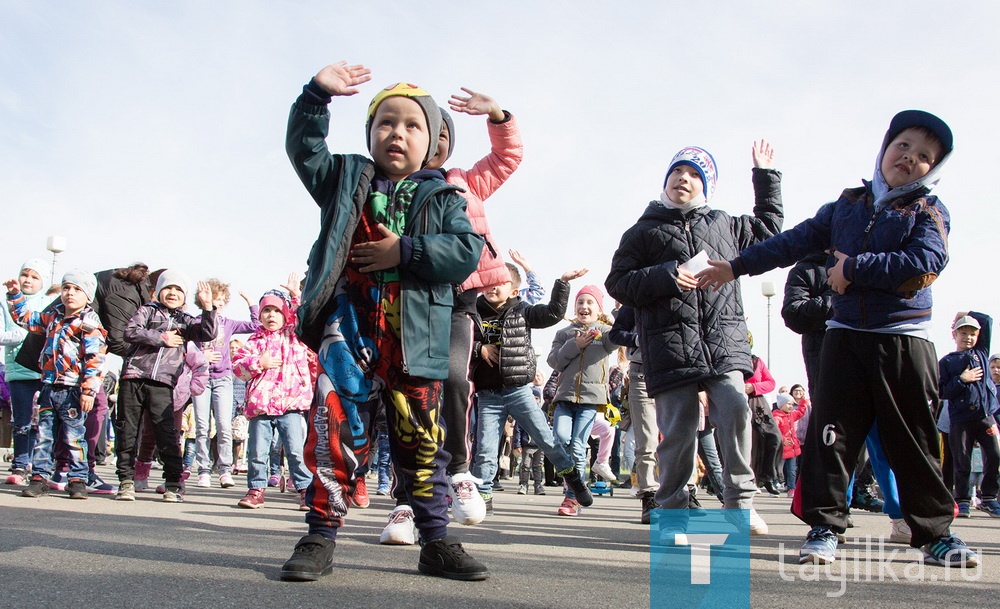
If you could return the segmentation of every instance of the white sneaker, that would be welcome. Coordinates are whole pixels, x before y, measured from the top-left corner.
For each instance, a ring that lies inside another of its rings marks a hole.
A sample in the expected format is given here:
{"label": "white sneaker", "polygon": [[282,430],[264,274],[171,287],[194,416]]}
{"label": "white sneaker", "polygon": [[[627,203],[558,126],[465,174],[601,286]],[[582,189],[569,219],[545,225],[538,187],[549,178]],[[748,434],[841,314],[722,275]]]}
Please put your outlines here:
{"label": "white sneaker", "polygon": [[482,481],[474,477],[469,472],[463,472],[450,477],[448,494],[452,499],[452,513],[456,521],[464,525],[474,525],[483,521],[487,512],[486,505],[477,488],[477,484],[482,484]]}
{"label": "white sneaker", "polygon": [[608,483],[617,482],[617,477],[612,470],[608,462],[595,462],[591,469],[593,473],[600,476]]}
{"label": "white sneaker", "polygon": [[380,536],[380,544],[393,545],[414,545],[416,542],[417,534],[414,522],[414,515],[411,509],[408,505],[399,505],[389,514],[388,521]]}
{"label": "white sneaker", "polygon": [[200,488],[211,488],[211,476],[209,473],[199,474],[196,486]]}
{"label": "white sneaker", "polygon": [[750,509],[750,516],[749,520],[751,536],[760,536],[768,534],[768,526],[766,523],[752,506]]}
{"label": "white sneaker", "polygon": [[912,536],[912,532],[909,526],[904,519],[900,518],[898,519],[891,519],[891,530],[889,538],[890,542],[902,543],[909,544]]}
{"label": "white sneaker", "polygon": [[232,477],[231,473],[224,473],[219,476],[219,481],[221,488],[230,488],[235,486],[235,482]]}
{"label": "white sneaker", "polygon": [[766,535],[768,532],[768,527],[766,523],[760,516],[752,506],[749,510],[749,518],[744,517],[744,513],[742,509],[724,509],[724,516],[729,523],[737,527],[741,532],[748,533],[752,536]]}

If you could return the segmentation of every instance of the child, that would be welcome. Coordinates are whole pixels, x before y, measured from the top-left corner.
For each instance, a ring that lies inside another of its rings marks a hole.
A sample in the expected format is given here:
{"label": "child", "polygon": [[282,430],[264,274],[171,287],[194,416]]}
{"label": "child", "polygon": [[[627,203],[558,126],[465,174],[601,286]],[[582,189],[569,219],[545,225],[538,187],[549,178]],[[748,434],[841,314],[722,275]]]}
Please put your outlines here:
{"label": "child", "polygon": [[802,453],[796,431],[796,423],[807,413],[807,404],[803,401],[797,404],[793,396],[786,393],[780,393],[777,397],[777,408],[772,412],[772,416],[782,435],[782,444],[783,472],[788,498],[794,497],[794,490],[797,478],[796,458]]}
{"label": "child", "polygon": [[970,479],[972,460],[971,452],[974,443],[979,442],[983,460],[982,500],[978,508],[993,517],[1000,518],[1000,505],[997,501],[998,479],[1000,472],[1000,446],[997,439],[997,423],[995,416],[1000,407],[996,394],[996,387],[983,365],[989,357],[992,329],[992,318],[982,313],[974,312],[958,312],[953,325],[953,335],[957,350],[946,355],[939,361],[939,385],[941,398],[948,400],[950,425],[949,440],[954,470],[954,497],[958,507],[957,517],[969,518],[971,498]]}
{"label": "child", "polygon": [[726,517],[754,535],[765,534],[768,527],[752,507],[757,489],[751,467],[751,426],[745,380],[754,372],[739,286],[708,294],[696,290],[697,282],[686,263],[703,251],[711,257],[734,255],[739,249],[781,231],[783,216],[780,194],[780,174],[772,168],[774,152],[764,140],[753,145],[753,183],[755,195],[753,214],[736,217],[708,206],[716,187],[717,171],[714,159],[706,150],[694,146],[680,150],[672,159],[659,200],[651,202],[636,224],[626,231],[614,256],[606,285],[611,296],[635,309],[647,392],[655,402],[658,427],[663,437],[657,449],[660,484],[654,499],[664,509],[685,509],[689,504],[687,484],[694,464],[700,410],[697,391],[707,391],[724,474],[724,505]]}
{"label": "child", "polygon": [[[186,343],[185,354],[182,370],[173,387],[172,398],[174,427],[179,433],[178,441],[182,456],[182,464],[184,452],[183,427],[184,414],[195,396],[202,395],[206,390],[209,380],[209,363],[204,354],[194,343]],[[135,474],[133,480],[135,493],[148,489],[148,479],[156,445],[156,436],[149,410],[143,414],[136,458]],[[185,483],[190,474],[189,466],[184,466],[181,478],[181,488],[185,488]],[[157,492],[161,494],[165,491],[165,484],[163,489],[157,488]]]}
{"label": "child", "polygon": [[[478,322],[475,317],[477,295],[490,287],[507,282],[510,277],[489,230],[483,203],[513,174],[521,162],[523,151],[520,134],[514,117],[489,96],[464,88],[466,96],[452,95],[449,104],[452,110],[474,116],[488,116],[487,129],[491,145],[491,152],[468,170],[453,168],[445,170],[442,165],[451,157],[455,144],[455,125],[449,113],[441,107],[442,127],[434,155],[426,165],[426,169],[438,170],[448,183],[460,187],[467,202],[466,212],[475,232],[485,238],[477,269],[457,287],[451,320],[449,373],[444,385],[442,412],[446,430],[445,449],[451,457],[447,469],[452,512],[458,522],[469,525],[481,522],[487,511],[475,486],[476,481],[469,473],[469,424],[473,390],[470,384],[473,334]],[[396,485],[397,508],[405,503],[405,492],[401,485]]]}
{"label": "child", "polygon": [[[38,435],[32,424],[35,395],[42,387],[41,374],[17,363],[16,359],[27,333],[17,325],[9,329],[10,334],[5,346],[6,379],[8,383],[11,395],[13,452],[10,475],[5,480],[6,484],[22,486],[27,484],[33,449]],[[33,258],[24,262],[19,271],[17,280],[20,292],[25,298],[26,309],[32,311],[41,311],[50,300],[45,294],[45,281],[49,274],[49,264],[42,259]]]}
{"label": "child", "polygon": [[317,371],[316,355],[305,346],[294,333],[296,310],[299,304],[299,277],[293,273],[283,287],[289,295],[274,289],[265,293],[259,304],[261,326],[234,356],[233,368],[237,376],[248,382],[245,416],[249,419],[247,494],[237,505],[255,510],[263,505],[268,479],[272,439],[275,434],[280,438],[289,466],[294,486],[300,495],[300,508],[308,509],[305,502],[305,492],[313,478],[303,461],[305,438],[305,416],[311,406]]}
{"label": "child", "polygon": [[492,513],[493,478],[497,471],[500,433],[509,415],[523,428],[549,458],[582,504],[590,505],[593,500],[584,480],[563,442],[556,442],[543,413],[532,396],[531,385],[535,377],[537,357],[531,343],[531,330],[553,326],[563,318],[567,305],[570,281],[586,273],[586,269],[567,271],[555,283],[549,303],[530,306],[520,300],[517,294],[521,279],[516,267],[508,263],[512,280],[490,288],[477,300],[477,310],[483,325],[472,350],[475,358],[474,381],[478,406],[477,431],[477,446],[472,475],[482,480],[479,489],[487,508],[487,513]]}
{"label": "child", "polygon": [[[576,317],[571,324],[556,333],[547,360],[548,365],[559,374],[554,400],[553,429],[556,443],[570,450],[574,461],[576,474],[582,478],[586,476],[586,449],[598,407],[608,404],[608,356],[618,347],[604,336],[614,322],[604,313],[602,292],[596,285],[583,286],[577,294],[574,306]],[[572,473],[561,473],[567,483],[564,499],[556,513],[565,516],[578,516],[581,506],[587,507],[593,501],[588,490],[579,488]]]}
{"label": "child", "polygon": [[87,499],[88,466],[85,422],[101,386],[106,334],[97,315],[89,305],[94,298],[96,279],[92,274],[73,269],[63,275],[59,303],[49,311],[31,312],[15,278],[5,282],[11,317],[33,334],[45,334],[45,342],[39,361],[42,372],[42,387],[38,399],[38,438],[32,454],[32,474],[28,487],[21,492],[24,497],[39,497],[48,493],[48,481],[53,472],[55,431],[59,432],[59,439],[67,447],[69,471],[66,491],[72,499]]}
{"label": "child", "polygon": [[366,464],[375,409],[379,400],[386,400],[392,460],[408,495],[422,543],[418,568],[422,573],[456,579],[481,580],[489,576],[487,568],[468,555],[448,531],[446,466],[449,460],[439,419],[442,384],[448,375],[451,313],[454,300],[453,284],[463,282],[476,267],[484,244],[464,214],[465,200],[435,172],[420,171],[437,149],[441,116],[430,95],[418,87],[400,83],[379,91],[369,105],[366,137],[373,160],[357,155],[331,155],[325,142],[330,116],[326,106],[334,96],[355,95],[355,86],[370,80],[370,70],[342,62],[325,67],[305,88],[290,112],[285,148],[296,171],[321,210],[321,232],[311,252],[296,329],[301,339],[319,355],[320,371],[305,453],[306,464],[315,477],[307,493],[309,534],[301,539],[282,569],[282,580],[314,580],[331,571],[335,538],[357,487],[357,470]]}
{"label": "child", "polygon": [[[236,486],[232,476],[233,454],[232,438],[233,400],[233,372],[231,359],[230,342],[234,334],[249,334],[255,332],[260,326],[257,307],[253,305],[245,293],[239,292],[250,310],[250,321],[235,320],[221,315],[217,316],[218,333],[212,341],[202,342],[199,346],[210,363],[210,379],[207,391],[193,398],[196,421],[196,461],[198,465],[198,477],[196,485],[203,488],[210,487],[212,465],[209,448],[209,428],[210,416],[215,418],[219,481],[221,488]],[[217,312],[225,308],[230,299],[230,286],[214,278],[205,281],[212,291],[212,304]]]}
{"label": "child", "polygon": [[167,269],[158,276],[154,292],[156,300],[142,305],[130,319],[122,336],[129,346],[121,375],[115,425],[116,437],[117,474],[120,482],[116,500],[135,501],[135,459],[141,418],[147,412],[164,468],[165,487],[162,496],[164,502],[175,503],[183,501],[182,473],[183,469],[177,428],[175,427],[173,391],[186,363],[186,341],[210,341],[217,335],[216,313],[211,298],[211,290],[206,282],[199,282],[196,296],[203,313],[197,318],[184,312],[189,279],[178,271]]}
{"label": "child", "polygon": [[824,480],[824,484],[799,484],[792,505],[793,512],[812,528],[800,553],[801,562],[831,563],[836,557],[837,535],[847,528],[846,493],[849,477],[871,427],[876,420],[888,459],[906,465],[895,471],[904,516],[912,531],[911,546],[922,547],[928,563],[976,565],[978,556],[949,531],[955,503],[941,477],[938,434],[928,404],[938,403],[936,354],[928,334],[932,311],[931,286],[948,261],[947,235],[950,223],[948,211],[931,192],[943,163],[952,152],[952,131],[936,115],[909,109],[893,117],[877,157],[874,180],[844,191],[836,201],[822,206],[815,216],[790,230],[741,251],[738,256],[724,255],[698,274],[700,286],[720,286],[738,276],[760,274],[776,267],[791,265],[809,255],[830,249],[835,260],[829,271],[833,311],[823,343],[820,367],[799,480]]}

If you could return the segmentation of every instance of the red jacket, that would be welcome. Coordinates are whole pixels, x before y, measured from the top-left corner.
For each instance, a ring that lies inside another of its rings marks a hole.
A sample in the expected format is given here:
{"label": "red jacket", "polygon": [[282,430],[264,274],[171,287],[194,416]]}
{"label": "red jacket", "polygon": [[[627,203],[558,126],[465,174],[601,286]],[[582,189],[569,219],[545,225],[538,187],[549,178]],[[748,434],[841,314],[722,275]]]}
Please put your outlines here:
{"label": "red jacket", "polygon": [[800,444],[796,430],[796,422],[806,415],[809,407],[809,400],[803,399],[793,412],[786,412],[780,409],[776,409],[772,411],[772,415],[782,435],[783,441],[783,458],[787,459],[796,457],[801,454],[801,449]]}

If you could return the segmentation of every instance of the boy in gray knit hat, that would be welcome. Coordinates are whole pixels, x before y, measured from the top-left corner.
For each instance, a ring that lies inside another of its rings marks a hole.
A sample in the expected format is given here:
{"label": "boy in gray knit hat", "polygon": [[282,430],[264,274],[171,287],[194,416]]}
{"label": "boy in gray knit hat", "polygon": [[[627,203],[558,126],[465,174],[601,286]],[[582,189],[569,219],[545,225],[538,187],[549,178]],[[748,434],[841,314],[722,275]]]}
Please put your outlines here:
{"label": "boy in gray knit hat", "polygon": [[46,339],[39,361],[42,373],[42,388],[39,394],[38,436],[32,455],[32,477],[22,496],[39,497],[49,493],[48,481],[54,470],[54,431],[61,430],[58,440],[66,444],[69,469],[66,490],[72,499],[86,499],[88,474],[85,421],[103,381],[102,365],[104,360],[106,334],[96,313],[90,306],[95,294],[97,282],[93,274],[78,270],[66,272],[62,280],[59,303],[50,310],[38,312],[29,310],[26,297],[22,294],[17,279],[5,281],[8,305],[13,319],[30,332],[45,335]]}

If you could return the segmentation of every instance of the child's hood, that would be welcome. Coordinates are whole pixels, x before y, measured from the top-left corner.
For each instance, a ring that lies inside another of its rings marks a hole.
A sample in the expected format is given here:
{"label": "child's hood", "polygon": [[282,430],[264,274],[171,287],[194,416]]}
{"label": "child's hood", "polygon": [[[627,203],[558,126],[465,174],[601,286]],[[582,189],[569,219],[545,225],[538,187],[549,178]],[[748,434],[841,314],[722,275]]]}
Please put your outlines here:
{"label": "child's hood", "polygon": [[[915,110],[908,110],[899,113],[893,118],[883,139],[879,154],[877,155],[872,185],[876,209],[891,200],[911,192],[924,188],[929,192],[940,180],[939,173],[952,154],[953,146],[951,131],[943,121],[932,114]],[[944,155],[927,174],[914,181],[895,188],[890,188],[881,171],[881,166],[884,154],[890,142],[905,129],[916,126],[925,127],[937,134],[942,141],[945,149]]]}

